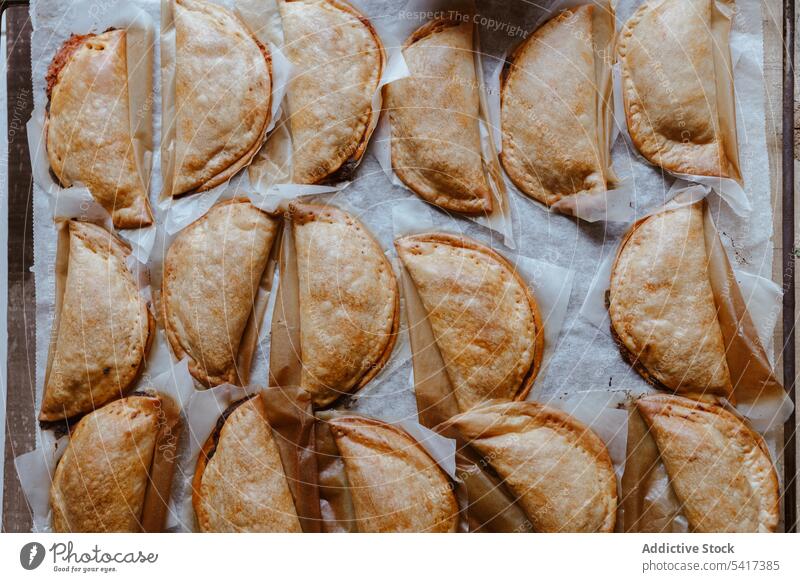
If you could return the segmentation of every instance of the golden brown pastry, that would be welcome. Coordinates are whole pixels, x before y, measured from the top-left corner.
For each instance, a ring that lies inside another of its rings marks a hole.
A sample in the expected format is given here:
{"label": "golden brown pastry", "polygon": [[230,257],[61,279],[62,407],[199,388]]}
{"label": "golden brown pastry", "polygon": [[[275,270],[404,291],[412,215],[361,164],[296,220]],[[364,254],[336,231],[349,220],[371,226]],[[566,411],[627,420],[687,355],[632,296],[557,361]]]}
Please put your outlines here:
{"label": "golden brown pastry", "polygon": [[363,156],[379,110],[373,113],[372,101],[382,74],[385,58],[382,43],[369,21],[348,3],[337,0],[280,0],[279,5],[285,42],[284,48],[287,57],[297,70],[287,89],[287,98],[293,145],[293,183],[311,184],[348,174]]}
{"label": "golden brown pastry", "polygon": [[625,356],[645,379],[660,387],[682,393],[706,393],[731,396],[732,388],[722,333],[717,317],[717,309],[708,276],[708,260],[704,238],[703,207],[701,203],[655,214],[635,224],[622,243],[612,270],[609,293],[609,311],[612,330]]}
{"label": "golden brown pastry", "polygon": [[740,419],[720,406],[671,395],[650,395],[636,401],[638,410],[649,427],[669,476],[672,488],[681,504],[692,531],[711,533],[736,532],[774,532],[779,523],[779,489],[777,476],[764,440]]}
{"label": "golden brown pastry", "polygon": [[550,205],[567,196],[602,192],[608,189],[608,145],[604,127],[607,106],[598,93],[604,91],[610,81],[610,68],[604,68],[596,52],[601,36],[613,36],[613,16],[604,14],[594,5],[585,5],[562,12],[531,35],[512,55],[503,75],[501,94],[502,163],[509,177],[522,192],[544,204]]}
{"label": "golden brown pastry", "polygon": [[125,30],[110,30],[101,34],[73,35],[61,48],[52,61],[47,76],[49,102],[46,127],[47,151],[51,168],[61,184],[68,188],[78,181],[87,186],[92,195],[111,214],[115,228],[133,228],[151,225],[152,217],[148,196],[148,186],[144,181],[145,169],[139,167],[133,144],[133,133],[130,122],[126,35]]}
{"label": "golden brown pastry", "polygon": [[652,163],[672,172],[737,178],[736,171],[726,152],[737,144],[726,144],[720,125],[720,113],[718,109],[718,90],[732,91],[731,79],[717,79],[715,59],[720,58],[715,52],[729,50],[727,46],[715,48],[715,38],[712,33],[712,13],[715,0],[650,0],[639,8],[625,25],[619,36],[618,45],[619,57],[622,67],[622,90],[629,134],[634,144],[643,156]]}
{"label": "golden brown pastry", "polygon": [[384,94],[392,128],[392,165],[397,176],[412,190],[425,200],[447,210],[470,214],[483,214],[492,212],[492,196],[485,172],[481,149],[480,125],[480,101],[473,54],[473,27],[472,23],[438,20],[427,23],[407,40],[403,54],[411,75],[387,85]]}
{"label": "golden brown pastry", "polygon": [[204,532],[301,532],[300,524],[275,440],[260,395],[239,404],[224,417],[223,423],[209,438],[199,456],[193,483],[192,499],[200,530]]}
{"label": "golden brown pastry", "polygon": [[142,368],[152,339],[155,323],[146,301],[140,294],[136,280],[126,264],[131,250],[126,244],[104,229],[94,224],[70,221],[68,225],[68,264],[60,307],[54,326],[41,410],[39,416],[40,421],[56,421],[89,412],[121,396],[132,387]]}
{"label": "golden brown pastry", "polygon": [[388,360],[395,343],[399,320],[399,297],[397,283],[391,266],[379,244],[358,220],[351,215],[333,206],[296,203],[291,205],[292,227],[298,267],[300,317],[300,348],[303,366],[301,385],[312,394],[312,401],[317,406],[326,406],[342,395],[358,390],[371,380]]}
{"label": "golden brown pastry", "polygon": [[165,330],[174,354],[179,358],[188,357],[190,373],[208,387],[225,383],[240,384],[250,370],[239,369],[238,361],[243,335],[254,310],[259,288],[280,223],[244,199],[236,199],[213,206],[209,212],[180,232],[170,247],[165,258],[162,286],[162,300]]}
{"label": "golden brown pastry", "polygon": [[345,416],[329,420],[335,440],[344,463],[357,522],[358,531],[367,533],[402,532],[419,532],[438,533],[455,531],[458,523],[458,506],[447,476],[421,446],[404,431],[379,421],[355,416]]}
{"label": "golden brown pastry", "polygon": [[263,143],[271,114],[271,63],[269,54],[232,12],[212,2],[201,0],[174,0],[175,50],[175,106],[174,172],[170,192],[174,196],[193,191],[204,191],[227,181],[250,162]]}
{"label": "golden brown pastry", "polygon": [[132,396],[111,403],[85,416],[73,430],[68,447],[57,465],[50,492],[50,500],[53,516],[53,531],[58,532],[85,533],[142,532],[142,512],[159,430],[160,403],[158,397]]}
{"label": "golden brown pastry", "polygon": [[398,254],[413,281],[427,314],[459,408],[464,411],[487,399],[524,399],[538,373],[544,348],[543,327],[537,304],[529,288],[506,259],[487,247],[469,238],[439,233],[406,236],[395,241]]}
{"label": "golden brown pastry", "polygon": [[535,402],[514,402],[477,407],[450,420],[446,425],[456,428],[463,438],[483,456],[516,497],[537,532],[613,532],[615,523],[617,504],[617,479],[604,442],[588,428],[562,411]]}

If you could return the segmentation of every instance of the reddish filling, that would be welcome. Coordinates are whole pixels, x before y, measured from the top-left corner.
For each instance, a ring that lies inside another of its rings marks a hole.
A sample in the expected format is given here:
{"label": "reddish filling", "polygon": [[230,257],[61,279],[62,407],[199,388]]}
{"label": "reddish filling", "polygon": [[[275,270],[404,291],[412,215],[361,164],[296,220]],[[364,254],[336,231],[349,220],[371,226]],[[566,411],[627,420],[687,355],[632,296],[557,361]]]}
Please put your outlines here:
{"label": "reddish filling", "polygon": [[46,77],[48,99],[50,99],[52,91],[58,80],[60,73],[69,61],[75,51],[89,39],[95,36],[93,33],[86,35],[72,35],[62,46],[51,62]]}

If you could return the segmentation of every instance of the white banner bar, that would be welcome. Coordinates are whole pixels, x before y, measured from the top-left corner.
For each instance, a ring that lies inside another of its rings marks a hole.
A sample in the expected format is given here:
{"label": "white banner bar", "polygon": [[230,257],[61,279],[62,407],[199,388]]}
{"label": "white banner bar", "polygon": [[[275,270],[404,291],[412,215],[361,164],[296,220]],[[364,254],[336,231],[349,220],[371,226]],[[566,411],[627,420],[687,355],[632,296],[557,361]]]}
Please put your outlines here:
{"label": "white banner bar", "polygon": [[225,582],[254,579],[287,582],[316,578],[328,582],[465,580],[469,581],[536,580],[700,580],[798,580],[799,536],[789,534],[775,535],[574,535],[499,534],[493,535],[218,535],[167,534],[151,535],[55,535],[7,534],[0,536],[0,570],[3,580],[130,580],[138,582],[160,579]]}

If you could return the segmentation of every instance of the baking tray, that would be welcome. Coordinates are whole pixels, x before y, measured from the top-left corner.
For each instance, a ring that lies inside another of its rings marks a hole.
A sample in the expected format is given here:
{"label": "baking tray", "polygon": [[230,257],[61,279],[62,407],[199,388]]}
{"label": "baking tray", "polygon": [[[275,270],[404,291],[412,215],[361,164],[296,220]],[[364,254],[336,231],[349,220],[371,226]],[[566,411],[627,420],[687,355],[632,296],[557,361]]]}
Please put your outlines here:
{"label": "baking tray", "polygon": [[[28,11],[28,0],[0,0],[0,15],[7,13],[7,86],[8,158],[6,162],[8,190],[8,362],[5,420],[6,432],[4,447],[4,482],[2,505],[2,532],[30,532],[31,515],[19,484],[13,462],[14,457],[35,448],[35,357],[34,340],[35,303],[33,273],[32,200],[32,181],[25,125],[33,108],[30,47],[32,29]],[[783,299],[781,358],[784,385],[796,406],[795,293],[795,191],[795,162],[794,143],[796,134],[794,116],[795,72],[795,0],[783,0],[782,117],[780,168],[776,175],[782,176],[780,196],[781,222],[781,264]],[[786,532],[797,533],[797,419],[794,411],[784,427],[784,521]],[[777,13],[781,2],[764,0]]]}

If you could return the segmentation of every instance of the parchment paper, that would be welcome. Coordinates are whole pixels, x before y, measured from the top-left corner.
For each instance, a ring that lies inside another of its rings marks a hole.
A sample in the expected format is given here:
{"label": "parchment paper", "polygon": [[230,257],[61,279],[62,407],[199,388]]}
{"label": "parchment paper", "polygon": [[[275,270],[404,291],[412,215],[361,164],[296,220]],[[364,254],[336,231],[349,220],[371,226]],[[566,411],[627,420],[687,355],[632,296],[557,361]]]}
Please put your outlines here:
{"label": "parchment paper", "polygon": [[[166,229],[171,235],[201,216],[219,200],[245,194],[252,190],[245,167],[228,181],[207,191],[185,193],[173,198],[167,191],[174,171],[175,107],[175,33],[173,7],[173,0],[161,0],[160,55],[161,102],[163,114],[161,118],[160,174],[162,186],[158,202],[158,212],[166,215]],[[279,49],[267,39],[252,32],[260,41],[265,41],[270,57],[271,92],[270,99],[270,117],[260,142],[264,142],[267,136],[275,127],[281,115],[281,105],[288,81],[292,73],[292,66]],[[212,0],[213,2],[236,12],[235,0]],[[247,167],[260,149],[259,144],[244,156]]]}
{"label": "parchment paper", "polygon": [[[126,30],[126,50],[128,65],[128,83],[129,113],[132,132],[132,140],[137,168],[145,185],[150,184],[154,146],[152,103],[154,60],[153,47],[155,31],[154,20],[150,14],[135,4],[119,4],[112,10],[98,10],[96,4],[89,0],[79,0],[71,3],[70,24],[67,30],[60,28],[53,32],[53,37],[61,39],[56,48],[72,34],[101,33],[110,28]],[[60,185],[51,171],[47,154],[45,126],[47,98],[45,84],[45,95],[41,99],[36,94],[34,111],[27,125],[33,177],[36,186],[51,195],[51,204],[58,205],[64,196],[79,195],[91,199],[91,195],[85,185],[77,181],[71,188],[65,188]],[[143,228],[121,230],[119,234],[132,245],[134,253],[141,262],[146,262],[155,237],[155,226]]]}
{"label": "parchment paper", "polygon": [[[265,195],[299,196],[304,189],[302,185],[292,184],[292,162],[293,151],[291,129],[288,117],[288,107],[282,102],[283,115],[278,121],[278,125],[248,169],[248,176],[255,190]],[[382,87],[409,74],[398,44],[392,41],[386,46],[384,39],[392,39],[391,30],[386,30],[384,21],[370,22],[383,43],[384,60],[381,75],[371,102],[372,115],[365,133],[368,143],[379,121],[382,104]],[[275,46],[283,47],[284,39],[282,23],[277,0],[235,0],[237,11],[246,17],[254,34],[263,42],[268,42]],[[332,179],[323,180],[325,191],[332,192],[345,188],[351,183],[349,178],[335,180],[336,172]],[[363,13],[369,3],[364,0],[350,0],[349,4]],[[364,155],[347,163],[353,167],[347,174],[354,172],[363,159]],[[290,84],[294,74],[300,72],[287,60],[292,70],[284,85]]]}
{"label": "parchment paper", "polygon": [[[548,362],[558,343],[571,293],[575,274],[570,270],[495,246],[494,250],[506,258],[530,289],[536,300],[544,329],[544,350],[536,381],[521,397],[537,390],[539,376],[546,374]],[[446,375],[441,373],[444,364],[436,344],[427,315],[411,279],[405,269],[400,267],[407,328],[410,332],[410,341],[413,358],[414,380],[432,389],[433,377],[439,377],[439,388],[431,391],[416,389],[417,403],[421,418],[427,417],[426,408],[443,403],[450,410],[455,404],[450,395],[451,390]],[[461,234],[458,222],[452,221],[448,226],[434,226],[433,211],[421,201],[407,201],[395,207],[393,216],[395,239],[415,234],[437,232]],[[429,426],[435,425],[422,420]],[[479,243],[486,242],[478,238]]]}
{"label": "parchment paper", "polygon": [[[625,224],[601,223],[586,224],[546,210],[526,198],[509,193],[516,247],[527,256],[572,270],[575,274],[571,300],[546,373],[537,381],[536,398],[543,403],[570,396],[585,398],[601,393],[622,394],[648,390],[646,383],[621,359],[618,348],[605,333],[578,315],[582,301],[595,274],[602,270],[603,258],[615,249],[627,228]],[[753,211],[748,216],[738,217],[713,193],[709,196],[709,204],[722,241],[738,277],[772,277],[772,215],[768,152],[766,148],[763,67],[763,42],[760,3],[740,0],[733,22],[731,42],[735,50],[734,78],[741,172]],[[345,190],[327,196],[326,202],[338,205],[342,202],[375,234],[384,249],[391,249],[393,238],[392,210],[400,201],[417,200],[414,194],[388,181],[375,156],[374,138],[353,181]],[[34,272],[36,284],[36,409],[40,405],[55,298],[56,233],[48,194],[34,184]],[[478,3],[477,23],[485,77],[496,71],[504,56],[547,17],[539,3],[485,0]],[[39,108],[45,105],[45,75],[53,55],[72,32],[77,17],[71,3],[55,0],[32,0],[31,13],[33,23],[32,58],[34,101]],[[386,381],[367,385],[361,398],[343,405],[351,410],[392,422],[418,418],[411,380],[411,363],[409,359],[396,364]],[[617,140],[611,154],[618,178],[629,181],[634,189],[633,212],[638,217],[668,200],[672,177],[641,161],[624,140]],[[379,27],[382,22],[399,17],[413,21],[411,29],[423,24],[418,15],[406,12],[406,5],[393,0],[363,0],[364,13]],[[447,227],[455,221],[461,232],[478,240],[500,242],[502,238],[474,222],[433,211],[434,227]],[[159,331],[142,379],[152,377],[155,366],[176,367]],[[255,384],[266,385],[270,336],[261,336],[250,380]],[[166,230],[165,218],[154,203],[161,188],[159,152],[155,152],[150,190],[159,232]],[[155,95],[152,101],[155,143],[159,143],[161,108],[160,76],[154,72]],[[225,188],[225,197],[253,194],[242,173]],[[616,5],[618,29],[642,1],[620,0]],[[129,0],[146,11],[156,23],[160,22],[160,0]],[[96,16],[113,13],[124,0],[100,0],[93,4]],[[154,45],[155,71],[159,70],[160,46]],[[755,322],[760,333],[768,335],[772,326]],[[38,433],[37,444],[43,445],[43,434]],[[766,352],[771,353],[771,342],[765,341]]]}
{"label": "parchment paper", "polygon": [[[320,506],[322,519],[322,531],[328,533],[358,533],[358,521],[354,507],[347,470],[328,421],[341,417],[353,416],[348,413],[331,410],[318,413],[315,426]],[[408,420],[391,424],[407,433],[430,457],[447,476],[449,482],[446,491],[430,490],[429,495],[448,495],[455,488],[456,472],[456,444],[454,440],[442,436],[413,421]],[[364,416],[365,422],[380,425],[385,423],[380,420]],[[464,518],[459,514],[459,522]]]}
{"label": "parchment paper", "polygon": [[[484,79],[483,55],[478,27],[479,15],[474,0],[408,0],[403,9],[385,25],[386,34],[395,48],[401,50],[412,33],[427,22],[442,18],[473,23],[473,42],[477,89],[480,100],[480,120],[481,152],[485,176],[492,192],[493,209],[489,215],[465,217],[502,235],[507,247],[515,248],[513,225],[506,186],[503,180],[494,140],[487,85]],[[385,111],[375,131],[373,153],[392,184],[413,192],[394,172],[392,164],[391,144],[392,134],[390,117]]]}
{"label": "parchment paper", "polygon": [[[301,384],[303,367],[300,340],[301,327],[296,253],[292,231],[293,226],[290,212],[287,204],[282,204],[285,220],[281,248],[279,274],[280,281],[275,297],[275,306],[271,323],[270,341],[271,341],[269,380],[270,386],[292,386]],[[364,386],[347,394],[341,394],[339,400],[333,403],[350,409],[360,398],[369,398],[369,392],[375,389],[385,382],[396,383],[395,371],[409,359],[410,354],[404,316],[405,304],[401,297],[394,346],[386,362]],[[353,215],[357,210],[349,206],[346,199],[341,199],[336,207]],[[394,277],[399,280],[397,265],[388,257],[392,264]],[[326,204],[324,196],[318,203]]]}
{"label": "parchment paper", "polygon": [[[613,119],[614,105],[612,75],[614,32],[615,18],[609,0],[555,0],[549,3],[549,11],[543,14],[532,30],[536,30],[561,11],[586,4],[594,4],[593,29],[598,37],[594,38],[595,76],[594,82],[597,95],[597,112],[598,128],[597,142],[600,146],[599,152],[608,181],[608,190],[589,194],[566,196],[551,206],[552,210],[580,218],[589,222],[604,221],[629,221],[634,217],[632,200],[635,193],[630,181],[620,181],[611,165],[611,147],[619,135],[619,130]],[[488,108],[496,150],[502,153],[501,106],[502,77],[514,50],[518,49],[526,40],[520,39],[497,61],[496,66],[487,77]],[[542,204],[522,193],[505,172],[503,174],[507,189],[535,204]],[[553,93],[552,99],[557,100],[562,97]],[[564,30],[564,34],[578,34]]]}
{"label": "parchment paper", "polygon": [[[756,71],[748,70],[746,61],[739,66],[739,60],[745,50],[741,42],[732,43],[731,23],[736,11],[735,3],[730,0],[717,0],[712,4],[711,19],[711,32],[714,46],[713,57],[717,84],[716,91],[716,107],[719,115],[720,131],[723,136],[726,156],[730,162],[732,178],[726,178],[670,172],[675,177],[713,188],[728,204],[735,213],[743,217],[751,211],[752,207],[742,183],[742,178],[740,168],[734,88],[731,82],[732,72],[736,66],[739,80],[757,75]],[[642,163],[650,164],[634,147],[628,130],[624,105],[621,63],[614,65],[614,104],[616,121],[621,134]]]}
{"label": "parchment paper", "polygon": [[[626,404],[628,411],[628,424],[627,457],[622,477],[621,502],[618,513],[618,531],[631,532],[676,533],[685,533],[691,531],[683,507],[671,485],[670,478],[656,442],[645,421],[631,398]],[[780,491],[780,516],[779,531],[783,531],[783,487],[779,485]],[[725,408],[740,419],[746,422],[737,411],[730,406],[723,404]],[[776,451],[767,443],[771,457],[776,458]]]}
{"label": "parchment paper", "polygon": [[207,440],[217,428],[222,428],[219,424],[222,416],[231,412],[234,405],[250,397],[262,398],[268,419],[303,531],[312,533],[320,531],[319,503],[314,445],[313,418],[308,394],[296,387],[276,388],[239,387],[227,384],[207,390],[195,392],[187,406],[185,417],[188,436],[181,449],[176,471],[174,493],[170,505],[167,526],[168,531],[192,532],[198,530],[192,499],[195,473],[199,455]]}
{"label": "parchment paper", "polygon": [[[177,366],[161,373],[155,378],[148,377],[145,385],[134,394],[158,395],[161,399],[163,415],[160,419],[161,427],[157,439],[154,459],[150,469],[150,478],[143,508],[142,521],[145,531],[152,532],[162,531],[168,515],[178,450],[181,446],[182,428],[182,411],[191,398],[193,390],[186,360]],[[52,532],[50,500],[50,489],[55,469],[69,442],[69,434],[59,437],[54,430],[45,430],[38,433],[39,441],[37,448],[16,458],[15,465],[24,494],[33,514],[33,532]]]}
{"label": "parchment paper", "polygon": [[[764,346],[771,342],[773,328],[769,325],[774,319],[770,314],[779,309],[781,294],[772,281],[758,276],[735,273],[721,244],[719,234],[705,199],[710,189],[706,186],[694,185],[685,188],[673,189],[674,199],[649,215],[694,204],[703,204],[705,244],[708,257],[708,274],[718,311],[718,317],[726,348],[726,355],[734,389],[733,396],[741,414],[746,415],[757,429],[766,431],[785,422],[793,408],[791,401],[772,370],[773,361],[769,357]],[[603,260],[602,271],[592,282],[581,309],[581,314],[603,331],[610,334],[606,295],[614,262],[618,253],[618,249]],[[747,295],[739,285],[739,280],[743,281]],[[624,245],[626,238],[619,244]],[[757,326],[754,321],[762,323]]]}

